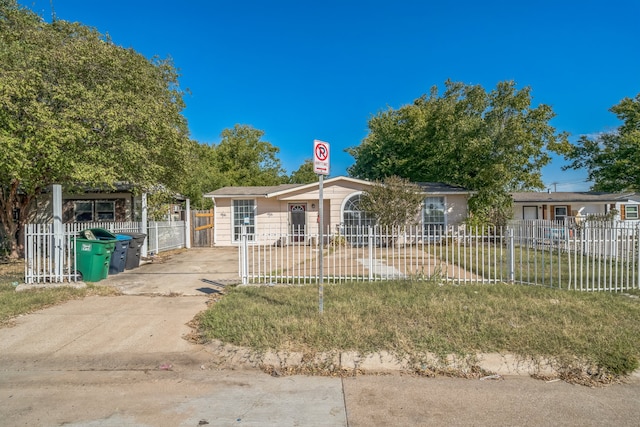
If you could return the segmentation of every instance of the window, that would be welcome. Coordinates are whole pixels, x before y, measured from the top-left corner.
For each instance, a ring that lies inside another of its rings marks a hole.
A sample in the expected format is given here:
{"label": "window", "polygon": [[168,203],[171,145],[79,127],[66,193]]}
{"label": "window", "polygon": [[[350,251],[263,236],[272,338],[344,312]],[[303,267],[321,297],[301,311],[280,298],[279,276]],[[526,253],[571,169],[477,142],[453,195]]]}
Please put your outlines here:
{"label": "window", "polygon": [[361,198],[361,194],[357,194],[350,197],[346,202],[343,209],[343,214],[342,216],[345,234],[368,234],[367,227],[375,225],[375,218],[369,213],[360,209]]}
{"label": "window", "polygon": [[635,220],[639,219],[638,214],[638,205],[625,205],[625,219],[634,220]]}
{"label": "window", "polygon": [[76,222],[80,222],[91,221],[93,220],[93,201],[78,201],[74,203],[74,217]]}
{"label": "window", "polygon": [[423,216],[423,232],[428,235],[437,235],[442,234],[446,225],[445,204],[445,197],[428,197],[424,199]]}
{"label": "window", "polygon": [[83,201],[74,201],[74,218],[76,222],[99,221],[115,221],[115,201],[103,201],[83,200]]}
{"label": "window", "polygon": [[343,208],[342,219],[342,232],[350,244],[354,246],[364,246],[368,245],[368,232],[369,226],[374,226],[376,222],[375,218],[368,212],[361,210],[360,204],[361,202],[361,194],[355,194],[346,201]]}
{"label": "window", "polygon": [[560,221],[564,220],[564,219],[567,215],[567,206],[555,206],[554,209],[554,216],[555,220]]}
{"label": "window", "polygon": [[254,241],[255,237],[255,200],[233,200],[233,238],[235,242],[239,242],[241,238],[243,226],[246,226],[246,232],[248,235],[248,240]]}
{"label": "window", "polygon": [[112,201],[96,201],[95,206],[96,217],[98,221],[115,221],[115,203]]}

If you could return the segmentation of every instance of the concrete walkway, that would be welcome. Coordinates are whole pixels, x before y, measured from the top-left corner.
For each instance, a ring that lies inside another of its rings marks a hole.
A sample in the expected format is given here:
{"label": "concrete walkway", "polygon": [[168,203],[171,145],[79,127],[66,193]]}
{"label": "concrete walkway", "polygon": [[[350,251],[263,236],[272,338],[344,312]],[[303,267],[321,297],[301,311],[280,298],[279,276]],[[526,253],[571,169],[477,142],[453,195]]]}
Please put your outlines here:
{"label": "concrete walkway", "polygon": [[13,326],[0,329],[0,424],[8,426],[243,426],[515,426],[599,426],[603,425],[634,426],[640,422],[640,382],[636,377],[627,384],[595,389],[558,382],[546,382],[523,376],[504,376],[499,380],[464,380],[452,378],[420,378],[393,373],[345,378],[298,376],[272,377],[258,370],[218,364],[211,346],[195,344],[185,339],[191,331],[187,324],[207,306],[207,296],[216,285],[234,279],[233,255],[229,250],[199,249],[176,254],[164,262],[151,264],[111,277],[105,282],[123,290],[124,296],[88,298],[72,301],[18,318]]}

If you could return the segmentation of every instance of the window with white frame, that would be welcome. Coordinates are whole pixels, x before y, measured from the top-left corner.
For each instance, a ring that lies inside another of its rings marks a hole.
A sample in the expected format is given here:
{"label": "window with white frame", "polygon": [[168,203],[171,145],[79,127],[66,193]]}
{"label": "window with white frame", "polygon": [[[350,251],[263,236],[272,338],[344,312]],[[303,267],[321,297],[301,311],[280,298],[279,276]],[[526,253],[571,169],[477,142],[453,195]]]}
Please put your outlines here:
{"label": "window with white frame", "polygon": [[638,205],[625,205],[625,219],[634,220],[635,220],[639,219],[638,214]]}
{"label": "window with white frame", "polygon": [[248,240],[255,240],[255,200],[251,199],[242,199],[240,200],[233,200],[233,240],[236,242],[240,242],[242,233],[243,226],[246,226],[246,232],[248,236]]}
{"label": "window with white frame", "polygon": [[375,225],[375,218],[369,213],[363,210],[360,205],[361,203],[361,194],[355,194],[348,199],[344,205],[342,215],[343,233],[349,235],[366,234],[369,226]]}
{"label": "window with white frame", "polygon": [[446,226],[445,201],[445,197],[426,197],[424,200],[422,220],[423,220],[423,230],[426,235],[437,235],[442,234],[444,229]]}

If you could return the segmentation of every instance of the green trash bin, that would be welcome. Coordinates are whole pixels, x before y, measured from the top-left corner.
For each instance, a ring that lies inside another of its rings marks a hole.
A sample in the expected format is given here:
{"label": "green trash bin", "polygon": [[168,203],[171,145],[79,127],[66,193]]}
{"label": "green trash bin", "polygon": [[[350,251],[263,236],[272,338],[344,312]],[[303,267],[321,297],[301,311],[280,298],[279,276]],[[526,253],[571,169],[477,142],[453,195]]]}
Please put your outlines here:
{"label": "green trash bin", "polygon": [[76,268],[82,275],[82,281],[96,282],[107,278],[109,270],[110,261],[115,245],[115,241],[91,239],[76,237]]}
{"label": "green trash bin", "polygon": [[114,243],[114,247],[112,251],[109,265],[108,274],[117,274],[124,271],[127,253],[131,238],[127,236],[120,238],[116,235],[105,229],[99,228],[90,228],[80,232],[80,237],[91,240],[96,239],[102,241],[110,241]]}

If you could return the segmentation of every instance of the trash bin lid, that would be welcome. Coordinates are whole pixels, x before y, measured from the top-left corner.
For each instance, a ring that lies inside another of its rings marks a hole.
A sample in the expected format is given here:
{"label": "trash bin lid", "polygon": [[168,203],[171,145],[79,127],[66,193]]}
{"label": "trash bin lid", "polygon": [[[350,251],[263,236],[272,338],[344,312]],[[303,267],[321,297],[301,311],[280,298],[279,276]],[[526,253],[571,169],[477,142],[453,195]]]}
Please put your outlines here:
{"label": "trash bin lid", "polygon": [[90,229],[96,237],[96,238],[100,239],[104,239],[115,240],[116,238],[115,234],[105,229],[101,228],[92,228]]}
{"label": "trash bin lid", "polygon": [[122,240],[120,241],[128,240],[132,240],[132,236],[124,234],[116,234],[116,240]]}
{"label": "trash bin lid", "polygon": [[144,240],[145,237],[146,239],[146,234],[142,233],[131,232],[128,232],[124,233],[120,233],[124,235],[131,236],[132,238],[133,239],[140,239]]}

